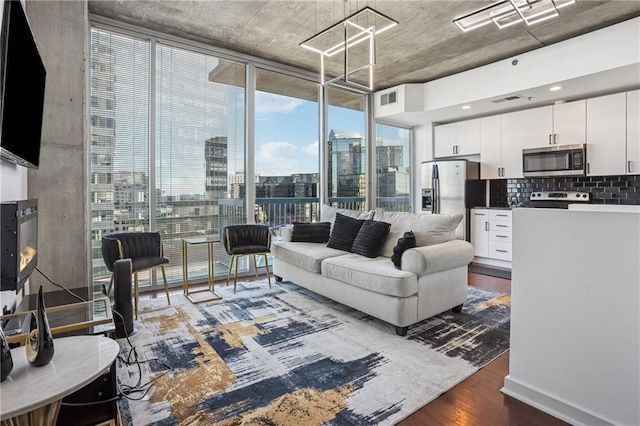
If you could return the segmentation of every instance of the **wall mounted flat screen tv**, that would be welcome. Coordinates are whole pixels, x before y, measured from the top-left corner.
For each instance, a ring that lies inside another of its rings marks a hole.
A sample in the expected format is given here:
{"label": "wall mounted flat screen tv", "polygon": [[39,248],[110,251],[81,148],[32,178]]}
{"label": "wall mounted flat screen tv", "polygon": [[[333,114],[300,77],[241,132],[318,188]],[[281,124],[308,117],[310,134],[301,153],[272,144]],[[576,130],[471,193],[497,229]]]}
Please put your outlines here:
{"label": "wall mounted flat screen tv", "polygon": [[1,203],[0,218],[2,224],[0,228],[0,291],[12,290],[17,292],[22,288],[25,281],[36,268],[38,259],[38,203],[36,199]]}
{"label": "wall mounted flat screen tv", "polygon": [[45,91],[46,71],[38,50],[23,7],[19,0],[5,0],[2,19],[2,30],[0,34],[0,154],[4,160],[32,168],[39,168],[40,159],[41,135]]}

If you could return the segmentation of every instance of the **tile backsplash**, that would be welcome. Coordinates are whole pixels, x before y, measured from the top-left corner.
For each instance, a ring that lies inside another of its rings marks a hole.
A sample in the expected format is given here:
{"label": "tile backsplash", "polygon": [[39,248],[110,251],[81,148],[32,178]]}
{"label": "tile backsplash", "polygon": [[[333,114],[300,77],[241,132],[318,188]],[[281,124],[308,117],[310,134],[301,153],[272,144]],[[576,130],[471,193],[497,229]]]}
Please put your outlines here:
{"label": "tile backsplash", "polygon": [[531,178],[490,180],[490,207],[507,207],[521,205],[528,205],[530,194],[536,191],[550,191],[557,190],[590,192],[594,204],[611,204],[640,205],[640,175],[632,176],[623,175],[619,176],[596,176],[574,177],[544,178]]}

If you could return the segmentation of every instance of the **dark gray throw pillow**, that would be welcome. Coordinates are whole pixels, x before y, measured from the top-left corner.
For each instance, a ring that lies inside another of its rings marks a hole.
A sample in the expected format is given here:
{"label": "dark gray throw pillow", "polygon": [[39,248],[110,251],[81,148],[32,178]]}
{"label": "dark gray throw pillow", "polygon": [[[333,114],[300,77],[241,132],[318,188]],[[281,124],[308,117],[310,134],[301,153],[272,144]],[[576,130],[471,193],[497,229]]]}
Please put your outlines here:
{"label": "dark gray throw pillow", "polygon": [[362,225],[352,245],[352,252],[366,257],[373,258],[379,256],[386,241],[390,228],[390,223],[372,220],[366,220]]}
{"label": "dark gray throw pillow", "polygon": [[405,251],[410,248],[416,247],[416,240],[413,232],[409,231],[404,233],[403,237],[399,238],[396,245],[393,249],[393,254],[391,259],[396,268],[401,268],[401,257],[404,252]]}
{"label": "dark gray throw pillow", "polygon": [[326,247],[328,247],[345,251],[351,252],[353,243],[362,225],[365,221],[346,216],[337,212],[329,240]]}
{"label": "dark gray throw pillow", "polygon": [[299,222],[293,223],[293,228],[291,238],[291,242],[302,242],[325,243],[329,240],[331,226],[330,222],[305,223]]}

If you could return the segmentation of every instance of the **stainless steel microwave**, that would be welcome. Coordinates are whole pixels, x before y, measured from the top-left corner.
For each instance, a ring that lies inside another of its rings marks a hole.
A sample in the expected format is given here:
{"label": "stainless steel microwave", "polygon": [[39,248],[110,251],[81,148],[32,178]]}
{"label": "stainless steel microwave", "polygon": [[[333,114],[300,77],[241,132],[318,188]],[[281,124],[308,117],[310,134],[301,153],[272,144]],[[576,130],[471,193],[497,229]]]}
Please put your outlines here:
{"label": "stainless steel microwave", "polygon": [[558,145],[546,147],[523,149],[522,159],[523,163],[523,176],[528,177],[576,176],[584,176],[586,171],[586,144],[577,144],[573,145]]}

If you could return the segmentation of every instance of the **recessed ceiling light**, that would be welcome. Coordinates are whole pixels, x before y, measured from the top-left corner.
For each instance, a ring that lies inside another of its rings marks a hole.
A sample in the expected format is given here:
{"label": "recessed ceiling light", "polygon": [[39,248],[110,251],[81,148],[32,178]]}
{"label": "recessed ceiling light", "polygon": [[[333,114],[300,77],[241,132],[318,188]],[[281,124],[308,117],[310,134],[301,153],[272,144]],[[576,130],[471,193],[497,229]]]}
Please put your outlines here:
{"label": "recessed ceiling light", "polygon": [[470,105],[465,105],[461,107],[463,110],[467,110],[472,108],[472,106]]}
{"label": "recessed ceiling light", "polygon": [[549,88],[549,91],[553,91],[552,92],[561,90],[565,87],[563,86],[554,86]]}

